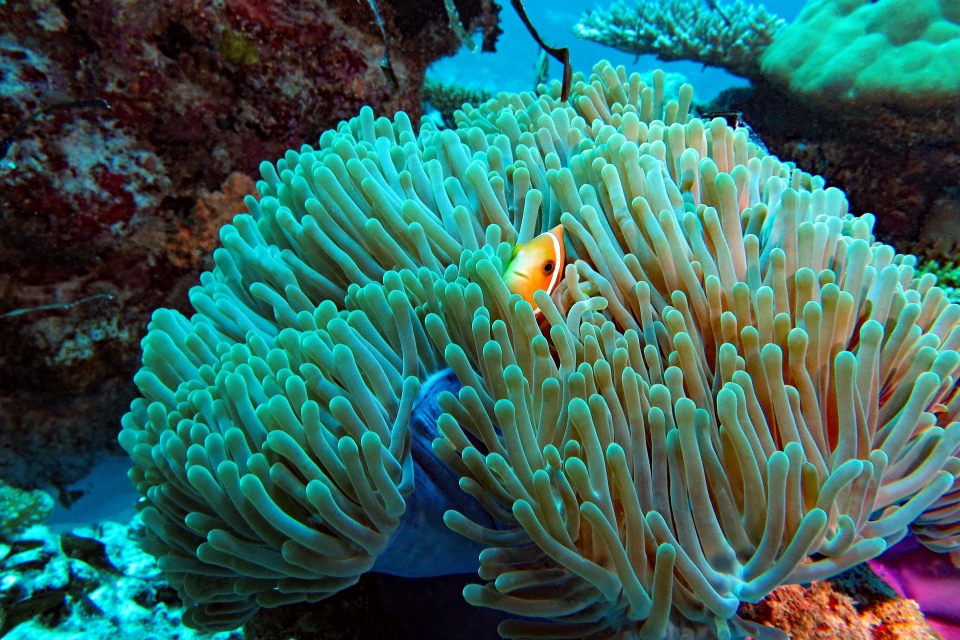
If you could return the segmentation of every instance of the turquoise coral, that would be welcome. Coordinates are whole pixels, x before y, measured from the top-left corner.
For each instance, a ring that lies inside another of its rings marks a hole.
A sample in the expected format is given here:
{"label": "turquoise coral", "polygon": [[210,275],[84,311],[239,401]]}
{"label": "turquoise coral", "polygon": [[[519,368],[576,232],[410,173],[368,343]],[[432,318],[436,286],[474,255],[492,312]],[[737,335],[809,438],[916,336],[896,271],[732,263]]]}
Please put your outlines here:
{"label": "turquoise coral", "polygon": [[762,56],[762,71],[766,77],[788,85],[791,91],[822,103],[838,101],[842,104],[939,105],[960,103],[960,71],[956,63],[960,56],[960,8],[954,0],[809,0],[797,19],[781,32]]}
{"label": "turquoise coral", "polygon": [[[915,260],[873,240],[873,217],[849,214],[845,194],[750,143],[745,131],[689,117],[693,88],[683,86],[677,100],[665,99],[662,72],[649,87],[637,75],[601,62],[590,76],[575,75],[570,103],[560,103],[558,82],[542,94],[505,94],[457,113],[457,130],[438,131],[428,120],[415,132],[406,115],[375,119],[369,109],[274,164],[261,164],[260,198],[223,230],[214,268],[191,293],[194,317],[159,310],[144,341],[144,367],[135,380],[145,397],[134,402],[119,440],[137,464],[130,476],[142,494],[147,546],[189,607],[185,623],[216,630],[238,626],[259,607],[326,597],[390,557],[423,490],[431,503],[454,502],[416,451],[429,447],[453,471],[473,511],[453,504],[443,518],[449,528],[481,546],[479,576],[487,583],[466,588],[467,601],[523,616],[500,624],[504,638],[667,637],[686,628],[706,637],[781,637],[736,617],[739,602],[756,602],[780,584],[823,579],[874,556],[911,530],[932,549],[958,548],[960,399],[955,380],[960,363],[960,305],[950,304],[930,277],[915,277]],[[531,305],[506,289],[502,276],[515,246],[560,223],[566,231],[568,263],[554,297],[537,294],[545,328],[541,331]],[[449,546],[450,554],[434,570],[475,548]],[[419,532],[443,525],[428,518],[415,522]],[[432,553],[412,542],[404,553]]]}
{"label": "turquoise coral", "polygon": [[635,54],[654,54],[665,61],[688,60],[725,69],[737,75],[776,84],[795,94],[829,108],[884,105],[912,108],[958,104],[960,77],[955,61],[960,58],[960,11],[953,0],[808,0],[797,19],[789,25],[764,9],[738,0],[730,4],[687,2],[680,0],[645,0],[629,4],[622,0],[605,9],[589,11],[573,29],[577,36]]}

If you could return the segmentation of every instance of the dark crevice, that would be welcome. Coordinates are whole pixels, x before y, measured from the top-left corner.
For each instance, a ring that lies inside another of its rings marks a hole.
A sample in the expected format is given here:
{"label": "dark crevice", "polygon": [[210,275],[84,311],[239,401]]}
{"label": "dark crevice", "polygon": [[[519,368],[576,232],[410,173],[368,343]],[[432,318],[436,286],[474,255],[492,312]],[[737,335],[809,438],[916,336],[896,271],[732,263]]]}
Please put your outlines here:
{"label": "dark crevice", "polygon": [[100,53],[100,48],[79,24],[78,17],[78,11],[72,0],[57,0],[57,6],[64,15],[70,26],[70,30],[79,40],[88,54],[96,54]]}
{"label": "dark crevice", "polygon": [[170,195],[162,200],[160,206],[160,210],[166,210],[170,211],[177,217],[183,219],[189,218],[196,204],[196,198],[187,196]]}
{"label": "dark crevice", "polygon": [[180,54],[185,53],[196,43],[190,31],[185,26],[178,22],[171,22],[157,42],[158,49],[167,57],[173,60],[177,60]]}

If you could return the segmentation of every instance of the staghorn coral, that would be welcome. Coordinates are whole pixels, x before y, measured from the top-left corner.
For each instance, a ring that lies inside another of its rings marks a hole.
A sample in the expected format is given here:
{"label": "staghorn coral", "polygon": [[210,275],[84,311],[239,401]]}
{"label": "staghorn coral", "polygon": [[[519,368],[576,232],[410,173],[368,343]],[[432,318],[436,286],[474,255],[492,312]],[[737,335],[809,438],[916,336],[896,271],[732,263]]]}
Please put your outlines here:
{"label": "staghorn coral", "polygon": [[750,78],[758,77],[760,70],[760,57],[785,25],[785,21],[770,13],[761,5],[747,4],[741,0],[725,5],[677,0],[638,0],[631,5],[622,0],[605,9],[589,10],[573,28],[575,36],[634,54],[654,54],[664,61],[689,60],[725,69],[737,75]]}
{"label": "staghorn coral", "polygon": [[[210,629],[234,628],[261,606],[318,599],[354,583],[365,570],[449,572],[477,547],[457,546],[436,529],[438,509],[451,529],[482,546],[479,575],[490,583],[466,588],[467,601],[525,616],[499,626],[504,637],[664,637],[686,628],[705,635],[778,637],[776,632],[737,618],[740,601],[756,602],[780,584],[824,579],[877,554],[911,527],[932,549],[956,548],[960,395],[955,391],[960,306],[948,304],[932,277],[914,278],[914,260],[872,240],[872,216],[850,216],[842,192],[760,150],[721,119],[707,123],[687,117],[693,88],[682,86],[677,100],[664,100],[663,73],[648,88],[637,75],[601,62],[590,77],[576,76],[571,104],[560,104],[558,83],[541,96],[507,94],[455,114],[459,129],[440,131],[427,119],[416,133],[405,115],[375,119],[370,109],[273,164],[261,164],[260,200],[223,229],[215,266],[191,292],[193,318],[160,309],[151,323],[137,384],[143,394],[124,419],[120,443],[132,455],[149,550],[188,604],[185,623]],[[538,294],[544,334],[530,304],[508,291],[502,277],[515,246],[560,223],[565,227],[570,261],[554,297]],[[447,463],[470,499],[458,507],[436,461]]]}

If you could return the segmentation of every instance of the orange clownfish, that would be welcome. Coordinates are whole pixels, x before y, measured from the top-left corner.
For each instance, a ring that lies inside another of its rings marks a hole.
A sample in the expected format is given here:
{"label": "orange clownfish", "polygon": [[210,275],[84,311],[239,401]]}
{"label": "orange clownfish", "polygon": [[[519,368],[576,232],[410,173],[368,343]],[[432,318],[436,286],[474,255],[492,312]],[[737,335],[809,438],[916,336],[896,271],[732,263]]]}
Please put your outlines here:
{"label": "orange clownfish", "polygon": [[529,242],[515,246],[512,258],[508,264],[503,277],[504,282],[511,293],[516,293],[533,306],[536,315],[541,313],[533,298],[534,291],[543,290],[551,294],[559,283],[565,264],[563,227],[559,225],[549,231],[541,234]]}

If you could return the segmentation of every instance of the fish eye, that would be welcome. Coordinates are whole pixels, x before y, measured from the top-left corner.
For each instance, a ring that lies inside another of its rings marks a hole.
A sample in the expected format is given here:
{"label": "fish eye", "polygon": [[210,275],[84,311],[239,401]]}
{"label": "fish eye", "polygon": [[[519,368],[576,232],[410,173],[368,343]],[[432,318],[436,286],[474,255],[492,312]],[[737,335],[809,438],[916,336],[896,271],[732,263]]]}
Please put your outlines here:
{"label": "fish eye", "polygon": [[553,260],[548,260],[543,264],[543,269],[544,273],[549,274],[553,272],[555,264]]}

